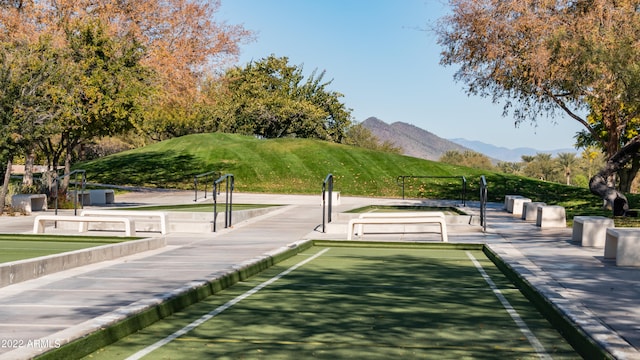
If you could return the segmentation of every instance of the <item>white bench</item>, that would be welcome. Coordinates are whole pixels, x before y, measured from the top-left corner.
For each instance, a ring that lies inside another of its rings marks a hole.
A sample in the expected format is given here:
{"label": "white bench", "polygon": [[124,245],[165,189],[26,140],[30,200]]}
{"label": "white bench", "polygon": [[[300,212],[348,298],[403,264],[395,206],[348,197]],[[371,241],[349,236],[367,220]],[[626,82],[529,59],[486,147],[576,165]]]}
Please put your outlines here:
{"label": "white bench", "polygon": [[99,210],[89,209],[87,210],[83,210],[80,214],[80,216],[104,216],[131,217],[135,217],[152,218],[157,217],[160,221],[160,231],[163,235],[167,234],[168,230],[168,216],[166,212],[152,211],[124,210]]}
{"label": "white bench", "polygon": [[[441,237],[443,242],[448,242],[448,238],[444,213],[438,212],[423,212],[421,216],[414,213],[373,213],[361,214],[365,216],[350,220],[348,226],[348,240],[352,240],[354,232],[361,237],[364,232],[363,225],[369,224],[390,225],[398,224],[401,225],[438,224],[440,227]],[[358,230],[356,232],[356,226],[358,226]]]}
{"label": "white bench", "polygon": [[606,231],[606,237],[604,251],[604,259],[616,259],[616,266],[640,266],[640,228],[608,228]]}
{"label": "white bench", "polygon": [[576,242],[580,242],[583,247],[595,247],[602,248],[605,246],[606,234],[606,229],[615,227],[613,219],[601,216],[575,216],[573,219],[572,240]]}
{"label": "white bench", "polygon": [[36,211],[47,211],[47,196],[44,194],[16,194],[11,197],[11,205],[13,209],[23,211],[27,214],[31,214],[31,212]]}
{"label": "white bench", "polygon": [[[372,212],[360,214],[358,218],[404,218],[427,217],[436,217],[445,220],[445,213],[438,211],[423,211],[419,212]],[[355,235],[362,234],[362,224],[360,224],[355,231]]]}
{"label": "white bench", "polygon": [[511,207],[511,212],[513,215],[522,216],[523,210],[523,206],[527,203],[533,202],[532,201],[532,200],[528,198],[522,197],[516,197],[518,198],[513,198],[510,200],[511,204],[510,209]]}
{"label": "white bench", "polygon": [[542,202],[527,202],[523,204],[522,219],[522,220],[529,221],[536,221],[537,217],[538,207],[542,206],[546,206],[546,203]]}
{"label": "white bench", "polygon": [[131,218],[115,217],[90,217],[76,216],[54,215],[40,215],[35,217],[34,222],[34,234],[44,233],[45,228],[45,224],[47,221],[68,222],[80,222],[79,232],[86,232],[88,229],[88,222],[95,222],[123,223],[125,228],[125,236],[136,236],[135,227],[135,223]]}
{"label": "white bench", "polygon": [[555,205],[551,206],[545,205],[547,206],[541,206],[537,208],[536,226],[543,228],[558,227],[566,227],[566,213],[564,207]]}

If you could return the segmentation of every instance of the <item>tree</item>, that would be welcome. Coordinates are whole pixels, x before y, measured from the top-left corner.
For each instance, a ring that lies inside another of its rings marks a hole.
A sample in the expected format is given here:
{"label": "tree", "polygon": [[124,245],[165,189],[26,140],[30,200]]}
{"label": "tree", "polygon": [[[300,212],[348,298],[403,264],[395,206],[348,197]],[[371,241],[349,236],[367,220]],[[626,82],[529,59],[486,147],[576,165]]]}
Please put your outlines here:
{"label": "tree", "polygon": [[358,123],[348,127],[345,137],[341,143],[348,145],[374,150],[397,154],[402,154],[402,149],[389,141],[382,141],[373,134],[371,130],[362,125],[362,123]]}
{"label": "tree", "polygon": [[523,170],[524,175],[530,177],[535,178],[546,181],[552,181],[557,172],[556,165],[553,160],[551,154],[545,153],[538,153],[534,156],[523,155],[522,159],[525,164]]}
{"label": "tree", "polygon": [[[495,101],[505,100],[505,115],[512,112],[517,123],[528,120],[534,122],[542,113],[551,116],[560,110],[584,126],[586,131],[603,147],[607,160],[605,166],[590,179],[590,190],[605,200],[617,216],[624,214],[629,205],[626,197],[614,188],[610,179],[637,154],[640,147],[640,136],[629,127],[635,127],[640,111],[640,49],[636,42],[640,35],[640,13],[637,0],[553,0],[530,1],[509,0],[450,0],[452,13],[442,19],[437,30],[439,43],[443,46],[441,64],[460,66],[454,78],[466,83],[469,94],[488,96]],[[581,113],[591,114],[594,121],[585,118]]]}
{"label": "tree", "polygon": [[463,166],[487,170],[495,170],[490,160],[487,156],[477,152],[467,150],[462,153],[456,150],[449,150],[444,153],[438,161],[450,164]]}
{"label": "tree", "polygon": [[302,67],[289,65],[287,57],[276,57],[272,55],[257,62],[251,62],[243,68],[233,67],[226,72],[222,82],[223,86],[213,93],[218,94],[219,130],[229,132],[240,133],[268,138],[274,138],[290,136],[321,139],[340,143],[345,137],[347,129],[351,124],[350,111],[340,101],[342,94],[326,89],[331,82],[322,82],[324,72],[317,76],[315,70],[305,82]]}
{"label": "tree", "polygon": [[603,156],[601,151],[597,147],[593,146],[586,146],[581,154],[581,158],[583,159],[585,163],[584,167],[587,173],[588,178],[591,178],[594,173],[603,166],[604,162],[602,158]]}
{"label": "tree", "polygon": [[152,80],[155,74],[141,64],[141,58],[144,53],[140,44],[134,39],[125,37],[115,38],[108,35],[105,27],[99,20],[76,23],[76,27],[68,29],[65,64],[68,77],[56,84],[61,95],[57,100],[61,112],[57,119],[55,136],[49,136],[40,143],[42,149],[48,156],[51,168],[56,168],[59,163],[60,156],[65,155],[64,162],[66,174],[70,171],[73,151],[77,146],[94,138],[119,134],[134,128],[137,118],[141,116],[147,97],[153,93]]}
{"label": "tree", "polygon": [[157,76],[156,85],[163,91],[155,92],[146,109],[146,116],[134,124],[140,132],[156,138],[162,138],[154,133],[158,129],[181,127],[185,113],[190,121],[194,119],[193,106],[202,102],[201,88],[202,80],[237,56],[240,43],[254,39],[252,33],[239,26],[215,21],[215,15],[220,6],[220,0],[149,0],[145,1],[129,0],[24,0],[24,1],[0,1],[0,40],[12,41],[19,39],[33,42],[44,34],[51,36],[59,46],[64,47],[71,30],[88,21],[98,21],[105,26],[106,35],[114,40],[127,39],[139,44],[143,50],[140,59],[141,64],[154,70]]}
{"label": "tree", "polygon": [[577,164],[577,159],[574,153],[559,153],[556,160],[563,170],[566,181],[566,185],[571,185],[571,177],[573,169]]}
{"label": "tree", "polygon": [[0,215],[4,209],[13,160],[18,154],[33,148],[36,142],[45,136],[44,130],[47,124],[57,115],[54,104],[56,93],[52,84],[63,76],[62,69],[56,64],[60,54],[55,49],[48,38],[43,38],[36,45],[21,41],[10,43],[0,43],[0,125],[0,154],[6,163],[3,184],[0,190]]}

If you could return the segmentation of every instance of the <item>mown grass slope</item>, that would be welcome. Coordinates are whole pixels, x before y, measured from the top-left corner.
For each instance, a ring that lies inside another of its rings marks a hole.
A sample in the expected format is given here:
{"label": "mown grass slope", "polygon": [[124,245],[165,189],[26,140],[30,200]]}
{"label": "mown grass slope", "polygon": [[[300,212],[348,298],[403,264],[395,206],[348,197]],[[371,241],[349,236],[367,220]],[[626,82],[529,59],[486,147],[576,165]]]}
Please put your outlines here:
{"label": "mown grass slope", "polygon": [[[405,195],[412,198],[419,197],[445,199],[460,199],[462,176],[467,180],[467,200],[478,200],[480,177],[485,176],[489,186],[489,197],[491,201],[503,201],[505,194],[518,194],[551,204],[562,204],[572,214],[611,215],[601,208],[601,200],[590,193],[587,189],[441,163],[400,155],[386,153],[310,139],[260,139],[241,135],[214,133],[184,136],[77,165],[76,168],[86,170],[88,182],[124,185],[192,189],[194,175],[215,171],[235,175],[235,191],[304,194],[320,193],[323,181],[330,172],[334,177],[334,189],[347,196],[402,197],[402,189],[397,182],[398,177],[403,175],[439,177],[436,179],[408,178],[405,184]],[[630,195],[631,206],[636,203],[636,196]]]}

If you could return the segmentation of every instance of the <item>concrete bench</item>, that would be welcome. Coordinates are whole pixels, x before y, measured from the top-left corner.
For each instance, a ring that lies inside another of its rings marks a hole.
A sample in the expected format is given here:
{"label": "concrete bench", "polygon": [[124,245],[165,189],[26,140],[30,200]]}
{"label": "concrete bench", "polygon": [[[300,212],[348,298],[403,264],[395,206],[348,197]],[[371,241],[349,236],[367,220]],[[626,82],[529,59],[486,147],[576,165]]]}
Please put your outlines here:
{"label": "concrete bench", "polygon": [[538,207],[542,206],[546,206],[546,203],[542,202],[527,202],[523,204],[522,219],[522,220],[529,221],[536,221],[537,217]]}
{"label": "concrete bench", "polygon": [[537,211],[536,226],[543,228],[558,227],[566,227],[566,213],[564,207],[556,205],[552,206],[547,205],[538,207]]}
{"label": "concrete bench", "polygon": [[364,231],[362,226],[367,224],[390,225],[396,225],[394,224],[404,225],[439,224],[442,242],[448,242],[448,238],[444,213],[440,216],[436,215],[430,216],[404,216],[396,215],[385,217],[368,217],[353,219],[350,220],[348,226],[348,240],[352,240],[352,237],[356,229],[358,225],[358,230],[357,235],[363,236]]}
{"label": "concrete bench", "polygon": [[509,201],[512,202],[511,207],[510,205],[512,215],[522,216],[523,210],[523,206],[527,203],[533,202],[532,201],[532,200],[528,198],[522,197],[516,197],[518,198],[513,198]]}
{"label": "concrete bench", "polygon": [[504,209],[508,212],[513,212],[513,199],[518,198],[522,198],[522,196],[520,195],[505,195]]}
{"label": "concrete bench", "polygon": [[74,201],[73,200],[74,193],[77,197],[77,203],[83,206],[86,206],[91,205],[91,197],[89,192],[87,191],[84,192],[80,191],[74,192],[76,191],[69,191],[67,195],[67,197],[70,201]]}
{"label": "concrete bench", "polygon": [[125,236],[136,236],[135,227],[135,223],[132,219],[120,217],[97,217],[75,216],[53,215],[38,215],[34,220],[34,234],[44,233],[45,228],[45,224],[47,221],[66,222],[80,222],[79,232],[86,232],[88,229],[88,223],[92,222],[109,223],[122,223],[125,228]]}
{"label": "concrete bench", "polygon": [[160,222],[160,231],[163,235],[167,234],[168,230],[168,216],[166,212],[150,211],[124,210],[100,210],[88,209],[81,212],[80,216],[111,216],[124,217],[149,218],[153,218],[157,217]]}
{"label": "concrete bench", "polygon": [[47,196],[44,194],[16,194],[11,197],[11,205],[14,210],[22,211],[27,214],[30,214],[34,211],[47,211]]}
{"label": "concrete bench", "polygon": [[114,190],[110,189],[100,189],[96,190],[89,190],[89,197],[90,205],[100,205],[111,204],[115,203],[115,194]]}
{"label": "concrete bench", "polygon": [[606,237],[604,251],[604,259],[616,259],[616,266],[640,266],[640,228],[608,228],[606,231]]}
{"label": "concrete bench", "polygon": [[615,227],[613,219],[601,216],[575,216],[573,219],[572,240],[576,242],[580,242],[583,247],[595,247],[602,248],[605,246],[606,234],[606,229]]}

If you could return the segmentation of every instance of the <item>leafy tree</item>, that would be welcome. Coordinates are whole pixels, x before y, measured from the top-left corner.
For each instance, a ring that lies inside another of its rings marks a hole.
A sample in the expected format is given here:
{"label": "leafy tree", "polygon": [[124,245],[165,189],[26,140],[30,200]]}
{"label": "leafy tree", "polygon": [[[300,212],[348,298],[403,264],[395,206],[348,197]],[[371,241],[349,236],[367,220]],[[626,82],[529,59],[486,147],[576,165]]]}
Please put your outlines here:
{"label": "leafy tree", "polygon": [[374,135],[371,130],[363,126],[362,123],[358,123],[349,127],[347,131],[346,136],[341,143],[348,145],[356,146],[368,149],[377,150],[390,153],[400,154],[402,153],[402,149],[389,141],[385,141],[381,142],[379,138]]}
{"label": "leafy tree", "polygon": [[598,171],[602,167],[604,163],[603,155],[601,151],[597,147],[593,146],[588,146],[583,149],[581,156],[583,163],[583,169],[587,174],[588,178],[591,178],[594,173]]}
{"label": "leafy tree", "polygon": [[557,168],[552,158],[552,155],[547,153],[539,153],[534,156],[523,155],[522,158],[524,163],[523,172],[525,176],[547,181],[552,181],[557,172]]}
{"label": "leafy tree", "polygon": [[519,162],[505,162],[501,161],[500,163],[499,161],[496,167],[498,171],[508,174],[520,175],[522,171],[522,164]]}
{"label": "leafy tree", "polygon": [[287,57],[277,57],[273,55],[256,62],[251,62],[243,68],[235,67],[227,71],[222,82],[224,86],[218,89],[218,126],[221,131],[253,135],[269,138],[292,136],[308,138],[316,138],[330,141],[339,142],[345,138],[346,132],[351,123],[349,110],[340,102],[341,94],[327,89],[330,82],[322,82],[324,72],[317,76],[315,70],[305,82],[302,67],[289,65]]}
{"label": "leafy tree", "polygon": [[13,41],[17,39],[34,42],[43,34],[51,36],[60,47],[65,47],[69,32],[78,28],[78,24],[96,20],[103,24],[106,35],[117,42],[127,40],[138,44],[142,52],[139,60],[141,64],[154,70],[157,76],[154,85],[162,91],[155,92],[146,105],[146,116],[137,118],[136,129],[155,138],[163,138],[156,133],[167,129],[176,129],[175,133],[182,134],[186,118],[187,128],[193,125],[200,117],[199,106],[202,102],[201,87],[203,79],[235,58],[239,51],[239,44],[253,39],[252,33],[239,26],[215,21],[215,15],[220,6],[220,0],[149,0],[145,1],[129,0],[25,0],[0,2],[0,40]]}
{"label": "leafy tree", "polygon": [[[504,0],[449,0],[453,12],[442,19],[437,30],[439,42],[443,47],[441,63],[445,65],[460,65],[455,78],[468,84],[468,93],[491,97],[494,101],[505,100],[505,114],[512,112],[517,123],[528,120],[535,121],[542,114],[553,116],[557,111],[562,111],[583,125],[586,131],[604,150],[607,161],[605,166],[590,179],[590,191],[604,199],[617,215],[625,214],[629,202],[622,193],[614,189],[610,178],[637,154],[640,147],[640,136],[629,130],[635,128],[640,111],[640,48],[636,45],[640,34],[640,13],[637,0],[568,0],[536,1]],[[583,117],[581,113],[592,114],[592,120]]]}
{"label": "leafy tree", "polygon": [[0,191],[0,215],[3,211],[10,178],[12,162],[17,155],[35,147],[35,143],[46,136],[46,126],[57,114],[55,103],[56,91],[51,84],[64,76],[63,69],[58,66],[59,53],[53,48],[50,39],[43,38],[39,43],[29,44],[25,42],[0,43],[0,124],[0,156],[6,163],[3,185]]}
{"label": "leafy tree", "polygon": [[50,135],[42,139],[39,144],[46,155],[52,168],[56,168],[60,161],[61,156],[65,155],[65,171],[69,171],[73,150],[79,145],[96,137],[106,136],[123,133],[133,128],[136,118],[141,116],[144,101],[153,89],[149,80],[153,78],[153,73],[141,65],[142,48],[134,39],[110,37],[106,32],[106,28],[98,21],[90,21],[86,23],[78,23],[77,28],[69,29],[64,59],[58,65],[65,68],[66,76],[54,84],[57,96],[55,100],[59,113],[47,131]]}
{"label": "leafy tree", "polygon": [[487,156],[474,151],[467,150],[462,153],[456,150],[449,150],[444,153],[439,160],[441,162],[456,165],[488,170],[493,170],[494,168],[490,160]]}

